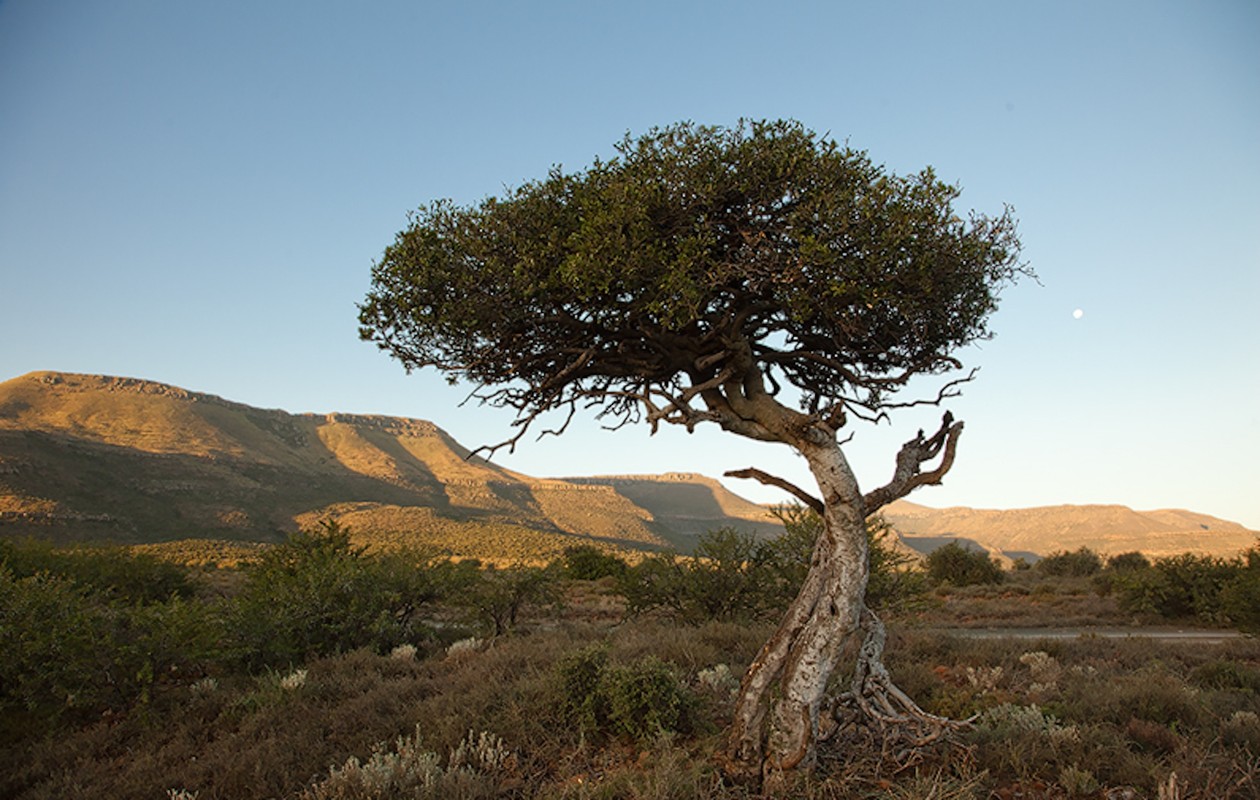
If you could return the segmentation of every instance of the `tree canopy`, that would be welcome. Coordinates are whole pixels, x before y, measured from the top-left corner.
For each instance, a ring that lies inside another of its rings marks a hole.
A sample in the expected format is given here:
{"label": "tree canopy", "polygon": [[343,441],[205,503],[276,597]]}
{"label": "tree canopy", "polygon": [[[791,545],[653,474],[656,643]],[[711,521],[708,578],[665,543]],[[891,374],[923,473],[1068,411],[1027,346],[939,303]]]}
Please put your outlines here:
{"label": "tree canopy", "polygon": [[412,369],[431,366],[478,387],[482,400],[518,411],[519,436],[545,411],[593,406],[620,425],[643,418],[692,426],[705,420],[754,439],[792,440],[740,407],[753,393],[775,396],[788,385],[803,422],[839,429],[848,414],[877,416],[911,377],[959,368],[954,351],[989,334],[986,324],[1002,286],[1024,272],[1013,214],[960,216],[953,206],[960,189],[938,179],[931,169],[900,177],[873,163],[867,154],[818,136],[794,121],[744,122],[731,128],[679,123],[619,143],[616,156],[571,173],[553,167],[547,177],[467,207],[440,200],[419,208],[373,268],[371,289],[360,309],[361,334]]}
{"label": "tree canopy", "polygon": [[800,588],[742,681],[728,737],[726,771],[739,779],[761,777],[776,787],[813,762],[828,685],[846,639],[859,628],[863,634],[848,694],[828,707],[885,731],[895,722],[906,745],[934,741],[955,724],[925,712],[895,686],[882,662],[885,629],[866,601],[870,562],[865,517],[924,484],[938,483],[950,467],[962,425],[946,413],[939,431],[926,439],[922,431],[900,449],[892,481],[864,494],[837,441],[849,415],[876,420],[891,406],[942,401],[969,374],[938,386],[935,396],[904,401],[893,397],[914,377],[962,368],[954,352],[984,337],[1001,288],[1023,272],[1013,215],[959,217],[952,206],[960,192],[927,169],[908,177],[889,174],[862,152],[840,146],[791,121],[745,122],[730,128],[678,124],[620,142],[615,157],[570,174],[557,167],[545,178],[467,208],[442,200],[420,208],[373,269],[371,290],[360,308],[361,333],[411,368],[436,367],[454,381],[471,381],[483,401],[516,409],[518,433],[490,450],[513,445],[545,412],[593,407],[620,426],[646,416],[651,425],[713,423],[741,436],[790,444],[807,460],[822,497],[754,468],[726,474],[781,486],[818,513],[822,523]]}

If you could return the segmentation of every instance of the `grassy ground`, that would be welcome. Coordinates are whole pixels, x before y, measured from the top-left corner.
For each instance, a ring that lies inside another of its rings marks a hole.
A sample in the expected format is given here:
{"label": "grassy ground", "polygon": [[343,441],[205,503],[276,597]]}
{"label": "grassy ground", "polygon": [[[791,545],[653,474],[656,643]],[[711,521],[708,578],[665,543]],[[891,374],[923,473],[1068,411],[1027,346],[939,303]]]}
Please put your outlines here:
{"label": "grassy ground", "polygon": [[[724,785],[715,761],[739,676],[770,631],[766,624],[679,626],[662,619],[621,620],[621,604],[608,583],[574,582],[564,610],[535,614],[513,636],[449,647],[458,630],[391,655],[358,650],[273,673],[209,677],[197,683],[159,684],[146,704],[41,736],[7,743],[0,755],[0,796],[19,798],[365,798],[369,797],[698,798],[729,800],[754,797],[742,787]],[[1148,640],[972,640],[930,630],[943,624],[1041,626],[1131,622],[1079,581],[1026,577],[997,587],[936,592],[925,606],[892,619],[887,661],[899,685],[930,711],[976,722],[955,740],[917,754],[884,752],[876,739],[827,742],[821,749],[817,771],[797,795],[806,798],[1254,798],[1260,791],[1260,641],[1250,638],[1212,646],[1156,643]],[[602,659],[607,680],[599,698],[574,683],[580,667]]]}

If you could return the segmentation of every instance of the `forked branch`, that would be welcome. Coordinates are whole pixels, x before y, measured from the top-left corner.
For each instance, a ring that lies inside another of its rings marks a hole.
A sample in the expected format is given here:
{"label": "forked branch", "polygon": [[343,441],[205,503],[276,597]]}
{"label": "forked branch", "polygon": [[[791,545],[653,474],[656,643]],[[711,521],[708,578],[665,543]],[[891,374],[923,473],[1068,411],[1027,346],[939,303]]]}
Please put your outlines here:
{"label": "forked branch", "polygon": [[[864,495],[865,513],[869,515],[891,502],[905,496],[917,487],[925,485],[939,485],[953,463],[958,439],[963,428],[963,421],[955,422],[951,413],[946,412],[939,430],[926,440],[921,429],[915,438],[905,443],[897,455],[894,476],[889,483]],[[923,465],[941,454],[941,461],[935,469],[927,472],[921,472]]]}

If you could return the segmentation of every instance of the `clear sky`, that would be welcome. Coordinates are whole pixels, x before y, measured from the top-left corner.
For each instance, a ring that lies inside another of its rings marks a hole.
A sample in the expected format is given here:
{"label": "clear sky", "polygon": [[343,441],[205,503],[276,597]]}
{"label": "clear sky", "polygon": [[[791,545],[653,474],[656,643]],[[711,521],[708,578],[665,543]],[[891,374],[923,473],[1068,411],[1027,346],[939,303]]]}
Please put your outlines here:
{"label": "clear sky", "polygon": [[[963,354],[980,375],[950,407],[968,423],[948,482],[911,496],[926,505],[1002,508],[1065,503],[1187,508],[1260,527],[1260,5],[1250,0],[987,2],[416,2],[5,0],[0,3],[0,381],[38,369],[137,376],[286,411],[383,413],[431,419],[470,447],[507,438],[511,415],[460,403],[466,393],[429,372],[410,375],[357,336],[356,306],[368,288],[370,266],[416,206],[439,197],[470,204],[562,165],[579,170],[625,135],[686,119],[711,125],[786,116],[863,150],[896,173],[930,166],[963,189],[960,206],[996,215],[1009,202],[1020,219],[1026,258],[1041,278],[1009,289],[992,324],[997,338]],[[805,465],[786,448],[745,442],[717,431],[605,432],[588,420],[561,437],[525,442],[501,464],[535,476],[761,468],[807,484]],[[868,490],[888,479],[898,444],[938,419],[935,409],[856,429],[849,456]],[[753,500],[783,499],[757,484],[730,482]]]}

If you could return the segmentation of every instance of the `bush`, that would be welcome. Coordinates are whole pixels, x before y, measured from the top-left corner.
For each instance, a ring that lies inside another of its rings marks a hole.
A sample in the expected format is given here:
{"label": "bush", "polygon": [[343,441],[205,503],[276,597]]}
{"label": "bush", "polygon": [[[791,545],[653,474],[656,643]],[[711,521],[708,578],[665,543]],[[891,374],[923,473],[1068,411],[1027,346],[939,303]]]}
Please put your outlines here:
{"label": "bush", "polygon": [[604,674],[609,723],[613,732],[638,740],[646,740],[668,732],[689,733],[692,728],[695,701],[687,689],[680,683],[669,665],[650,655],[627,666],[612,668]]}
{"label": "bush", "polygon": [[667,732],[687,733],[693,730],[697,703],[695,696],[679,681],[670,665],[653,656],[646,656],[626,665],[609,665],[607,645],[598,644],[573,653],[558,663],[556,669],[561,687],[561,710],[564,716],[586,733],[602,732],[645,741]]}
{"label": "bush", "polygon": [[1260,633],[1260,548],[1253,547],[1245,553],[1239,562],[1237,574],[1222,586],[1219,599],[1221,614],[1244,632]]}
{"label": "bush", "polygon": [[703,534],[699,539],[692,558],[684,559],[671,552],[653,554],[628,571],[618,584],[631,614],[656,609],[666,609],[683,622],[695,624],[710,620],[747,621],[761,617],[782,607],[788,597],[783,573],[772,546],[731,528],[724,528]]}
{"label": "bush", "polygon": [[621,578],[629,568],[627,562],[617,556],[589,544],[565,548],[561,557],[559,567],[564,577],[577,580],[597,580],[607,577]]}
{"label": "bush", "polygon": [[126,602],[139,603],[162,602],[173,596],[190,597],[194,592],[186,569],[147,554],[135,554],[118,547],[92,547],[57,548],[48,543],[35,540],[18,541],[0,540],[0,561],[17,579],[43,573],[65,578],[84,588]]}
{"label": "bush", "polygon": [[918,568],[919,559],[895,547],[895,533],[891,525],[880,517],[873,517],[867,521],[869,561],[870,568],[866,596],[867,605],[875,610],[901,608],[911,605],[926,592],[926,574]]}
{"label": "bush", "polygon": [[[651,555],[624,574],[618,584],[631,613],[664,608],[683,621],[695,624],[710,620],[745,621],[777,616],[795,597],[811,565],[814,547],[824,525],[816,513],[802,506],[788,506],[775,509],[786,531],[774,540],[764,541],[728,527],[701,535],[692,559],[684,559],[670,552]],[[909,568],[917,559],[897,550],[892,543],[891,527],[874,517],[867,527],[870,572],[866,600],[874,608],[901,606],[924,591],[921,574]]]}
{"label": "bush", "polygon": [[[1222,590],[1240,574],[1241,562],[1187,553],[1177,556],[1157,559],[1150,568],[1127,573],[1117,573],[1111,581],[1121,606],[1125,611],[1155,613],[1168,618],[1196,617],[1205,621],[1227,621],[1222,608]],[[1246,588],[1235,589],[1240,598],[1245,597]]]}
{"label": "bush", "polygon": [[1260,695],[1260,669],[1235,660],[1217,659],[1205,663],[1194,668],[1189,675],[1190,682],[1201,688],[1220,690],[1232,690],[1254,695]]}
{"label": "bush", "polygon": [[174,598],[167,602],[133,606],[92,592],[66,578],[45,573],[16,579],[10,571],[0,568],[0,676],[0,707],[24,710],[39,719],[53,720],[65,714],[91,714],[107,709],[123,709],[147,700],[155,683],[197,675],[205,664],[217,657],[221,622],[206,605]]}
{"label": "bush", "polygon": [[560,682],[562,714],[584,732],[598,731],[607,719],[606,699],[602,687],[608,660],[608,646],[601,643],[584,648],[560,660],[555,669]]}
{"label": "bush", "polygon": [[439,586],[425,557],[405,552],[370,557],[350,544],[348,530],[328,521],[318,531],[294,533],[286,543],[268,550],[257,563],[246,568],[246,583],[235,603],[233,613],[240,656],[250,668],[282,666],[302,662],[309,658],[368,646],[383,652],[427,633],[420,627],[417,610],[438,596]]}
{"label": "bush", "polygon": [[1107,560],[1106,569],[1115,572],[1134,572],[1150,568],[1150,562],[1142,552],[1134,551],[1110,556]]}
{"label": "bush", "polygon": [[928,579],[938,585],[947,584],[959,587],[964,586],[986,584],[998,584],[1004,581],[1004,574],[1001,566],[984,551],[966,548],[955,540],[931,552],[924,560]]}
{"label": "bush", "polygon": [[353,755],[340,767],[332,766],[327,776],[306,789],[300,800],[392,800],[396,798],[412,798],[416,800],[443,800],[454,797],[470,800],[503,797],[502,779],[514,762],[514,755],[505,748],[501,738],[486,732],[475,734],[471,731],[451,754],[447,768],[441,767],[439,755],[424,748],[421,727],[417,726],[412,736],[398,736],[392,749],[385,743],[378,743],[365,763]]}
{"label": "bush", "polygon": [[1037,562],[1036,571],[1045,576],[1070,577],[1085,577],[1094,575],[1102,571],[1103,565],[1102,559],[1099,554],[1087,547],[1083,547],[1071,553],[1064,551],[1052,554]]}
{"label": "bush", "polygon": [[527,605],[555,605],[561,601],[556,585],[556,574],[554,570],[517,566],[505,569],[490,568],[470,574],[454,598],[456,602],[466,608],[495,636],[506,634],[515,627],[520,613]]}

